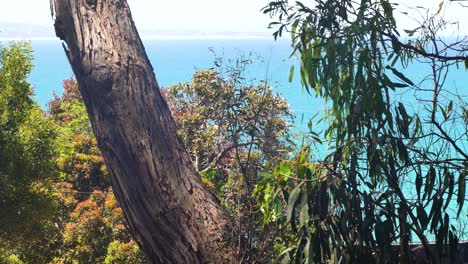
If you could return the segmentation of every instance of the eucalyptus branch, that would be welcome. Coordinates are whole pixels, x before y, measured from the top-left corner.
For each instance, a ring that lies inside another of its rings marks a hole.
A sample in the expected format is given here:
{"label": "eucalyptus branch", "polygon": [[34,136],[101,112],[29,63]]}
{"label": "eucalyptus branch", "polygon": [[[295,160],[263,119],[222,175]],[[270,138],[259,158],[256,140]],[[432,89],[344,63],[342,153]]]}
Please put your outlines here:
{"label": "eucalyptus branch", "polygon": [[396,44],[397,46],[413,52],[423,57],[427,58],[431,58],[443,61],[468,61],[468,56],[464,55],[452,56],[442,55],[435,53],[430,53],[416,47],[412,45],[401,42],[398,37],[393,34],[389,33],[382,32],[382,34],[390,38],[393,44]]}

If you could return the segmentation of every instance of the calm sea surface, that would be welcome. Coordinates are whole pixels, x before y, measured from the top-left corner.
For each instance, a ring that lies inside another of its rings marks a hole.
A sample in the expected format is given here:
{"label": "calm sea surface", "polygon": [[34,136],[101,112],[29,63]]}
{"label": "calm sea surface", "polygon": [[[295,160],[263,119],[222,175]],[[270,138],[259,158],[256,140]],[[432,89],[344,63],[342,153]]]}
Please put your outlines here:
{"label": "calm sea surface", "polygon": [[[225,61],[245,56],[252,52],[261,59],[254,59],[254,64],[247,69],[247,77],[246,84],[267,79],[276,91],[286,98],[297,117],[296,126],[304,116],[304,121],[325,107],[323,102],[308,94],[302,89],[296,67],[296,73],[292,83],[288,81],[290,66],[299,62],[290,58],[291,47],[287,40],[274,41],[273,39],[158,39],[156,40],[144,40],[145,47],[151,62],[155,70],[156,76],[161,87],[166,87],[170,85],[190,80],[195,70],[209,69],[214,66],[214,56],[210,49],[214,49],[216,55],[222,57]],[[44,108],[55,92],[60,95],[62,91],[62,81],[73,76],[72,71],[65,56],[60,41],[48,40],[32,41],[35,60],[35,66],[29,80],[35,88],[35,100]],[[449,74],[446,84],[447,89],[456,89],[458,93],[468,96],[468,72],[464,69],[452,69]],[[415,63],[404,72],[414,81],[423,79],[430,70],[429,66]],[[416,99],[410,94],[404,93],[399,95],[404,101],[411,102]],[[414,108],[413,112],[419,112],[420,109]]]}
{"label": "calm sea surface", "polygon": [[[190,80],[195,70],[209,69],[214,66],[214,56],[210,49],[214,49],[216,56],[222,57],[226,63],[228,59],[234,59],[254,53],[252,57],[255,63],[247,69],[247,77],[246,84],[267,79],[277,92],[287,99],[299,119],[303,114],[309,117],[319,109],[318,100],[306,94],[301,88],[299,79],[295,77],[292,83],[288,82],[290,66],[296,62],[288,57],[291,51],[290,44],[286,41],[276,41],[268,39],[181,39],[159,39],[157,40],[144,40],[145,47],[151,62],[155,70],[156,76],[161,87],[166,87],[170,85]],[[62,80],[74,76],[66,58],[60,41],[42,40],[32,42],[35,60],[35,66],[29,80],[34,87],[35,93],[34,99],[44,108],[49,100],[53,97],[53,92],[60,95],[62,91]]]}
{"label": "calm sea surface", "polygon": [[[291,50],[289,41],[285,40],[276,41],[267,39],[170,39],[144,40],[145,47],[151,62],[155,70],[156,76],[161,87],[166,87],[170,85],[190,80],[195,70],[209,69],[214,66],[214,56],[210,49],[214,49],[217,56],[223,57],[225,61],[245,56],[252,52],[261,59],[254,60],[254,64],[247,69],[248,76],[246,84],[266,79],[273,86],[275,91],[287,99],[296,116],[296,126],[304,128],[304,124],[300,125],[303,115],[306,120],[325,107],[323,102],[308,94],[302,89],[296,67],[296,73],[292,83],[288,81],[290,66],[299,63],[289,57]],[[35,88],[35,101],[45,109],[54,92],[60,95],[62,91],[62,81],[73,76],[72,71],[65,56],[60,41],[48,40],[36,40],[31,42],[34,50],[35,66],[29,80]],[[450,71],[446,84],[447,88],[457,90],[459,94],[468,95],[468,72],[464,69],[454,69]],[[406,70],[405,74],[415,82],[424,78],[430,70],[429,66],[415,63]],[[418,108],[409,109],[409,111],[419,112],[424,105],[411,103],[416,100],[413,95],[408,93],[403,93],[396,96],[413,105],[418,105]],[[431,83],[427,82],[429,88]]]}

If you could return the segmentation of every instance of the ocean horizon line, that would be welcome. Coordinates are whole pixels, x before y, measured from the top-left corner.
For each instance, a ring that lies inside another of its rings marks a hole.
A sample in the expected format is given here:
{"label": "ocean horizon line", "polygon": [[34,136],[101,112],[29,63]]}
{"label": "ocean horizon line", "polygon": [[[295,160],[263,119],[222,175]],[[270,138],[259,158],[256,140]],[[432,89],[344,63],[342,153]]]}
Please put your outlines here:
{"label": "ocean horizon line", "polygon": [[[261,35],[231,35],[227,34],[225,35],[145,35],[141,36],[141,40],[155,40],[159,39],[163,40],[166,39],[170,40],[174,39],[187,40],[193,40],[214,39],[234,39],[232,40],[239,39],[239,40],[246,39],[272,39],[273,41],[273,36]],[[0,41],[51,41],[55,40],[60,41],[60,39],[56,37],[30,37],[14,36],[12,37],[0,37]]]}

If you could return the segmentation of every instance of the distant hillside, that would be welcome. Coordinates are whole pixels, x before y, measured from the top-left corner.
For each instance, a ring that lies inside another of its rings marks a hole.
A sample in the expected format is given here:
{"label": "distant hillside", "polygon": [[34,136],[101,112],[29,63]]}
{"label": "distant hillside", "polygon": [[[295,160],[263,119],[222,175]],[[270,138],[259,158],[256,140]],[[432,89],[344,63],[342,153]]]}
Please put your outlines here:
{"label": "distant hillside", "polygon": [[52,23],[49,25],[43,25],[23,24],[4,22],[0,22],[0,39],[26,39],[49,38],[54,38],[55,34]]}
{"label": "distant hillside", "polygon": [[[140,29],[140,35],[143,38],[247,38],[270,37],[272,33],[264,32],[232,32],[220,31],[198,30],[179,30],[175,31],[163,30]],[[42,25],[22,24],[6,22],[0,22],[0,39],[51,39],[55,38],[55,34],[52,23],[49,25]]]}

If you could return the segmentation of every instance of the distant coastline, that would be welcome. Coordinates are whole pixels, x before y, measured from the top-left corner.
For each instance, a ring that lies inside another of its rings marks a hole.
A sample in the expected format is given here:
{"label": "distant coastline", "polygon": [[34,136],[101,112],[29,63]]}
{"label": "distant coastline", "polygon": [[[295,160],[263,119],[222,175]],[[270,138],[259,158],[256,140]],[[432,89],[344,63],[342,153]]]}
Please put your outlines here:
{"label": "distant coastline", "polygon": [[[206,39],[272,39],[272,32],[267,31],[261,32],[236,32],[224,31],[202,30],[162,30],[140,29],[139,32],[142,39],[150,40],[153,39],[178,39],[182,40],[187,39],[187,40]],[[31,40],[31,41],[44,40],[58,40],[56,36],[52,25],[35,25],[0,22],[0,41]]]}
{"label": "distant coastline", "polygon": [[[224,35],[153,35],[141,36],[141,39],[145,40],[170,39],[190,40],[205,39],[270,39],[273,37],[269,35],[229,35]],[[25,36],[17,37],[0,37],[0,41],[52,41],[56,40],[59,41],[58,37],[23,37]]]}

